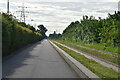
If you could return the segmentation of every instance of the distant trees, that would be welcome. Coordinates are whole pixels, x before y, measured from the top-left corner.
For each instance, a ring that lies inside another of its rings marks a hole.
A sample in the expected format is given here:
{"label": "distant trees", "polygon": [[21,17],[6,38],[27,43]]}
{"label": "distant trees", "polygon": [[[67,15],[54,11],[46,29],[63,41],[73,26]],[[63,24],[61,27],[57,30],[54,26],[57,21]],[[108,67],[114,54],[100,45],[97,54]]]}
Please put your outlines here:
{"label": "distant trees", "polygon": [[61,39],[66,40],[68,40],[78,42],[89,43],[87,44],[92,43],[104,43],[106,47],[107,46],[119,46],[120,44],[118,31],[120,28],[120,12],[115,12],[115,14],[111,15],[110,13],[106,19],[101,19],[100,16],[98,20],[96,19],[92,16],[88,17],[89,16],[83,16],[83,20],[79,21],[73,22],[63,31],[63,33],[61,37]]}
{"label": "distant trees", "polygon": [[49,38],[52,39],[57,39],[61,37],[61,34],[59,33],[57,34],[54,30],[54,33],[49,35]]}

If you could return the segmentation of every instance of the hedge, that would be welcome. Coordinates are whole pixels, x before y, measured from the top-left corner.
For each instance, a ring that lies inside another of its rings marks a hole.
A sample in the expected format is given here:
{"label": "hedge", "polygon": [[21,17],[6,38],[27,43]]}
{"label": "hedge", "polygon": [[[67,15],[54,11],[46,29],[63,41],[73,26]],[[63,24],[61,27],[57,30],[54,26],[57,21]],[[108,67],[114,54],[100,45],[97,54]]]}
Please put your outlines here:
{"label": "hedge", "polygon": [[3,44],[2,49],[2,55],[5,56],[6,56],[12,53],[12,52],[25,46],[28,44],[41,40],[43,38],[41,34],[36,32],[34,32],[31,30],[25,27],[23,27],[15,22],[15,21],[10,20],[10,19],[3,15],[2,16],[2,46]]}

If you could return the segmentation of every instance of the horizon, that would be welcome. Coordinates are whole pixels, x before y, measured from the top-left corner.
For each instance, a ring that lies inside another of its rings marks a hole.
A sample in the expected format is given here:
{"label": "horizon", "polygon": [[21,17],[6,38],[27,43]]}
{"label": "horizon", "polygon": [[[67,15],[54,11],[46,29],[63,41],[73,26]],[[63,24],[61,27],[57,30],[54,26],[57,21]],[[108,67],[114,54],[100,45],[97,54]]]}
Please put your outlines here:
{"label": "horizon", "polygon": [[[119,0],[110,0],[102,1],[104,0],[99,1],[95,0],[88,1],[88,0],[81,1],[77,0],[66,0],[68,1],[62,0],[56,0],[51,1],[35,0],[33,1],[29,0],[24,0],[25,7],[29,7],[25,10],[29,12],[30,13],[26,13],[27,17],[26,18],[26,24],[30,24],[34,26],[42,24],[48,29],[47,35],[48,37],[50,33],[51,35],[55,30],[57,34],[58,33],[62,33],[65,28],[68,27],[68,26],[71,22],[80,21],[84,15],[90,16],[94,16],[96,18],[100,17],[102,18],[106,18],[108,15],[108,13],[112,14],[116,11],[118,10],[118,4]],[[20,13],[15,12],[20,10],[21,9],[17,7],[22,5],[22,1],[20,0],[10,0],[10,11],[13,15],[18,16],[20,16]],[[1,0],[0,0],[1,2],[0,3],[1,11],[6,13],[7,11],[6,6],[7,6],[6,2],[8,1],[6,0],[7,1]],[[35,20],[31,22],[31,19]],[[19,19],[19,17],[16,18]],[[53,2],[54,1],[56,2]]]}

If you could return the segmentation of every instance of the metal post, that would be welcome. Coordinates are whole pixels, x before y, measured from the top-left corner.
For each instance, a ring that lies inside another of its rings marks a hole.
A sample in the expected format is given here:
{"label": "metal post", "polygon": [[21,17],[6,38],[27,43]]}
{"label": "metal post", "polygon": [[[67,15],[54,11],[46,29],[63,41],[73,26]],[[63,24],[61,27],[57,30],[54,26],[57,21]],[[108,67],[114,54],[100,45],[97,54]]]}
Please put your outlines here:
{"label": "metal post", "polygon": [[118,3],[118,11],[120,11],[120,0]]}
{"label": "metal post", "polygon": [[9,15],[9,0],[7,0],[7,12]]}

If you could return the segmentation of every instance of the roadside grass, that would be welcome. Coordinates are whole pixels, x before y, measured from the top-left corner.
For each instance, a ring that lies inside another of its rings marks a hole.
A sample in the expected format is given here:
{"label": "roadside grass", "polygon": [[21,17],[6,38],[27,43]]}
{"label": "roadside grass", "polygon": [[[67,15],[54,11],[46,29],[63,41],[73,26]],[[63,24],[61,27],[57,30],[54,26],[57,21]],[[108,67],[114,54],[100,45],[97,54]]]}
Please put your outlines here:
{"label": "roadside grass", "polygon": [[117,80],[118,76],[118,72],[117,72],[110,68],[103,66],[102,65],[98,63],[93,60],[89,59],[84,56],[69,49],[60,45],[61,44],[58,44],[52,41],[54,44],[55,44],[67,53],[71,56],[82,64],[90,70],[101,78],[105,78],[103,79],[107,78],[105,79],[112,78],[116,78],[116,80]]}
{"label": "roadside grass", "polygon": [[108,47],[104,48],[104,44],[100,43],[100,44],[97,43],[87,44],[80,42],[74,42],[70,41],[66,40],[68,41],[63,40],[65,41],[61,40],[56,40],[59,41],[69,43],[70,43],[83,46],[93,48],[100,50],[102,50],[106,51],[120,54],[120,51],[118,51],[118,47],[106,46]]}
{"label": "roadside grass", "polygon": [[115,55],[106,53],[93,50],[86,48],[82,48],[84,47],[77,46],[74,44],[70,44],[66,42],[58,41],[59,42],[66,45],[81,51],[85,53],[93,55],[105,60],[109,61],[113,63],[118,64],[118,61],[119,57]]}

